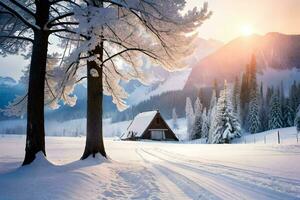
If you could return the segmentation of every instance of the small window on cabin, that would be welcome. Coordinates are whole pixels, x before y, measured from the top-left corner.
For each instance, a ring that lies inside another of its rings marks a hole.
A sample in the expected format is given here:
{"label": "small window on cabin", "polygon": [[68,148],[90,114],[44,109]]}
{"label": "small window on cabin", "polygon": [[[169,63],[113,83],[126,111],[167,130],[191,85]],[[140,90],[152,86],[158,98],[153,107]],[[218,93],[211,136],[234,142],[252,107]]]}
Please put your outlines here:
{"label": "small window on cabin", "polygon": [[156,118],[156,123],[159,124],[159,118]]}

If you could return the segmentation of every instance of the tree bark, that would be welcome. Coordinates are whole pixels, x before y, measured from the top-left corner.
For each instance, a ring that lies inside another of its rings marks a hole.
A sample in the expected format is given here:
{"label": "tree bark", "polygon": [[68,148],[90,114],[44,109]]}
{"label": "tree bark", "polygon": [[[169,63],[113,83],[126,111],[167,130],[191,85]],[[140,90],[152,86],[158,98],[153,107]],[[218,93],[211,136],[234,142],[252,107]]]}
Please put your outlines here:
{"label": "tree bark", "polygon": [[[103,81],[102,67],[98,66],[95,61],[88,61],[87,64],[87,122],[86,143],[85,150],[83,156],[80,158],[83,160],[92,155],[94,158],[97,153],[99,153],[106,158],[106,154],[103,139],[102,120],[103,108],[102,110],[103,94],[103,85],[102,81]],[[99,54],[100,60],[103,61],[103,43],[99,44],[93,53],[94,54]],[[92,69],[98,71],[98,76],[92,76],[91,71]]]}
{"label": "tree bark", "polygon": [[[29,76],[28,95],[27,104],[27,132],[25,154],[23,165],[30,164],[35,158],[36,153],[41,152],[46,156],[45,147],[45,140],[44,117],[44,98],[45,78],[47,58],[48,39],[49,35],[47,31],[41,30],[35,30],[34,33],[34,41],[33,43],[31,60]],[[48,1],[37,1],[36,6],[36,24],[43,29],[49,18],[49,10],[50,6]]]}

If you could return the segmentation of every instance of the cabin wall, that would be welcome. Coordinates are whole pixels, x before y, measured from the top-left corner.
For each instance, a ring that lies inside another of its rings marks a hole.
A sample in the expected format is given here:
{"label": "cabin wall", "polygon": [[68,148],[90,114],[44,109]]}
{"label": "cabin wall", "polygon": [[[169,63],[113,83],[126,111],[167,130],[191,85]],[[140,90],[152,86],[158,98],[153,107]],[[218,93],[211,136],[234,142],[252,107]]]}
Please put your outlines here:
{"label": "cabin wall", "polygon": [[158,113],[148,127],[145,133],[143,134],[142,139],[151,139],[151,133],[150,129],[166,129],[168,130],[165,130],[165,134],[166,140],[178,140],[175,135],[169,128],[165,121],[164,121],[159,113]]}

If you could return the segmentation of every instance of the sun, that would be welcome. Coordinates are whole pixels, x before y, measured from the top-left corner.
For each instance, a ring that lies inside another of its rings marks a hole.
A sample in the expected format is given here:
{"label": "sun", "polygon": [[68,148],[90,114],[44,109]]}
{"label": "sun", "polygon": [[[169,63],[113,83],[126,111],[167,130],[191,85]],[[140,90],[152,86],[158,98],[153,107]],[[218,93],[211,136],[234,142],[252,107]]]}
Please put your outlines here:
{"label": "sun", "polygon": [[254,30],[252,26],[250,25],[245,25],[243,26],[242,26],[240,30],[242,35],[245,36],[249,36],[253,34],[254,32]]}

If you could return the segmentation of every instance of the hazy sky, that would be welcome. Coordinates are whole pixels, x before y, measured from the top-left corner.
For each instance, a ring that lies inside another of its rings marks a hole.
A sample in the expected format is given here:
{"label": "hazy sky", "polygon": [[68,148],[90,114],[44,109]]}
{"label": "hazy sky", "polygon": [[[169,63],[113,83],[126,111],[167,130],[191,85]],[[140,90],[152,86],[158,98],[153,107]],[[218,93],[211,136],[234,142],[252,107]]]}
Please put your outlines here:
{"label": "hazy sky", "polygon": [[[211,18],[202,25],[199,31],[201,36],[205,38],[212,38],[226,42],[240,36],[242,31],[245,27],[252,27],[254,32],[260,34],[264,34],[268,32],[278,32],[290,34],[300,34],[300,0],[207,0],[210,9],[214,13]],[[203,0],[187,0],[189,5],[202,5]]]}
{"label": "hazy sky", "polygon": [[[199,36],[208,39],[215,39],[227,42],[241,35],[246,32],[253,32],[259,34],[264,34],[268,32],[278,32],[290,34],[300,34],[300,0],[208,0],[209,8],[213,13],[212,17],[208,20],[199,28]],[[22,73],[22,69],[29,63],[24,61],[23,61],[21,57],[13,56],[5,58],[0,57],[0,76],[10,76],[16,79],[18,79]],[[202,6],[204,0],[188,0],[188,7],[192,8],[194,6]]]}

